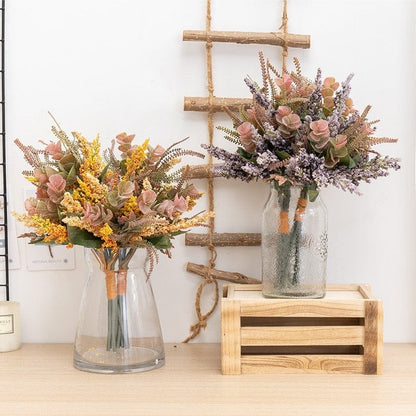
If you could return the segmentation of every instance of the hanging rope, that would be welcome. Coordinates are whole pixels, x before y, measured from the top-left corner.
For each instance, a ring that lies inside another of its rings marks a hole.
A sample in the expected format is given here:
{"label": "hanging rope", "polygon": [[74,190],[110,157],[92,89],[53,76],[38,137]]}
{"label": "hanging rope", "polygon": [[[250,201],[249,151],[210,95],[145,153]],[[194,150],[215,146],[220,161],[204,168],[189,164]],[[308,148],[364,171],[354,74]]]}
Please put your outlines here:
{"label": "hanging rope", "polygon": [[[185,343],[193,339],[200,333],[201,329],[206,328],[207,324],[207,320],[213,313],[219,301],[219,288],[217,280],[213,277],[211,273],[215,266],[217,254],[213,241],[213,237],[215,222],[214,216],[209,219],[208,238],[209,262],[207,272],[197,291],[195,303],[195,308],[198,319],[198,322],[190,328],[191,334],[185,339]],[[208,136],[209,144],[213,145],[214,129],[213,104],[214,92],[212,68],[212,52],[211,29],[211,1],[207,0],[206,25],[207,40],[206,45],[207,79],[208,83],[207,87],[209,96],[208,97]],[[215,292],[215,299],[213,304],[209,311],[205,313],[201,313],[201,298],[204,288],[209,284],[214,284]],[[212,171],[213,163],[212,154],[208,154],[208,170],[210,174],[208,178],[208,207],[209,211],[214,212],[214,188]]]}
{"label": "hanging rope", "polygon": [[284,38],[284,44],[282,48],[282,71],[283,73],[287,73],[287,65],[286,65],[288,53],[287,39],[288,27],[287,6],[287,0],[284,0],[283,8],[282,23],[281,27],[278,29],[283,30]]}
{"label": "hanging rope", "polygon": [[[198,320],[196,324],[190,327],[191,334],[183,341],[186,343],[193,339],[200,333],[201,329],[206,328],[208,319],[216,309],[219,301],[219,286],[217,280],[213,277],[211,272],[215,268],[217,252],[213,243],[213,237],[215,222],[213,217],[209,219],[208,236],[209,264],[205,275],[197,290],[195,302],[195,308]],[[212,68],[212,53],[211,26],[211,0],[207,0],[206,17],[206,32],[207,36],[206,47],[207,76],[208,102],[208,134],[209,144],[213,146],[214,128],[213,106],[214,90]],[[282,48],[282,71],[287,74],[286,61],[288,54],[287,38],[288,28],[287,5],[287,0],[284,0],[282,22],[280,29],[283,30],[284,38],[284,44]],[[214,285],[215,293],[214,303],[207,313],[202,313],[201,308],[201,299],[204,288],[212,284]],[[213,160],[212,155],[208,154],[208,170],[210,173],[208,177],[208,210],[214,212],[214,179],[212,174]]]}

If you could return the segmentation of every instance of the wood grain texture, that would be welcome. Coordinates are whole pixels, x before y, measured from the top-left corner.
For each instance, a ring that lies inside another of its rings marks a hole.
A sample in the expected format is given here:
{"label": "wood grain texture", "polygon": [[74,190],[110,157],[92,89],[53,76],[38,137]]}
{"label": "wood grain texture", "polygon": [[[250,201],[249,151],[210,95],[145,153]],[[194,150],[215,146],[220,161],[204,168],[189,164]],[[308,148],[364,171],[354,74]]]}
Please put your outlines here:
{"label": "wood grain texture", "polygon": [[242,316],[267,316],[271,317],[286,316],[311,317],[333,317],[364,317],[364,302],[357,300],[323,300],[305,299],[297,302],[292,300],[282,300],[258,301],[242,302],[241,311]]}
{"label": "wood grain texture", "polygon": [[242,374],[251,373],[257,373],[270,374],[278,372],[283,373],[353,373],[359,374],[363,372],[363,357],[359,355],[266,355],[251,355],[245,356],[243,355],[241,360],[242,370]]}
{"label": "wood grain texture", "polygon": [[[216,31],[210,31],[210,40],[213,42],[220,42],[244,44],[263,44],[279,46],[283,46],[306,49],[310,47],[310,35],[286,34],[279,32],[271,32],[267,33],[255,32]],[[191,30],[183,30],[183,41],[207,41],[207,31]]]}
{"label": "wood grain texture", "polygon": [[[217,174],[213,173],[209,165],[191,165],[188,167],[187,178],[192,179],[206,179],[210,177],[222,177],[219,175],[215,175]],[[215,164],[212,166],[216,166]]]}
{"label": "wood grain texture", "polygon": [[[259,280],[242,274],[238,272],[230,272],[216,269],[211,269],[211,276],[217,279],[237,283],[253,284],[261,282]],[[188,261],[186,268],[188,272],[194,273],[200,276],[206,276],[207,272],[208,272],[209,268],[205,266],[189,262]]]}
{"label": "wood grain texture", "polygon": [[221,304],[221,346],[222,368],[222,374],[241,374],[241,348],[240,325],[240,301],[230,301]]}
{"label": "wood grain texture", "polygon": [[[259,246],[261,243],[261,233],[214,233],[212,237],[212,242],[215,247],[238,246]],[[190,233],[185,234],[185,246],[208,246],[209,243],[208,234]]]}
{"label": "wood grain texture", "polygon": [[382,323],[383,325],[382,307],[381,302],[376,300],[367,300],[365,303],[364,349],[364,372],[367,374],[382,374]]}
{"label": "wood grain texture", "polygon": [[298,346],[309,345],[313,346],[318,345],[358,345],[362,344],[364,337],[364,327],[360,326],[315,326],[317,327],[309,326],[305,327],[241,327],[241,345],[248,346],[276,345],[278,346],[291,345]]}
{"label": "wood grain texture", "polygon": [[226,376],[221,374],[220,355],[220,344],[166,344],[166,365],[158,370],[138,374],[110,375],[89,374],[75,370],[72,365],[73,346],[69,344],[24,344],[21,350],[0,354],[0,414],[6,416],[136,416],[140,415],[151,416],[270,416],[274,415],[295,416],[410,416],[416,413],[416,344],[386,344],[383,375],[379,377],[359,374],[258,374]]}
{"label": "wood grain texture", "polygon": [[217,97],[213,97],[211,105],[210,105],[208,97],[184,97],[184,111],[189,111],[206,112],[210,111],[215,113],[218,112],[223,112],[225,107],[234,112],[240,111],[241,107],[248,108],[253,105],[253,98],[239,98]]}

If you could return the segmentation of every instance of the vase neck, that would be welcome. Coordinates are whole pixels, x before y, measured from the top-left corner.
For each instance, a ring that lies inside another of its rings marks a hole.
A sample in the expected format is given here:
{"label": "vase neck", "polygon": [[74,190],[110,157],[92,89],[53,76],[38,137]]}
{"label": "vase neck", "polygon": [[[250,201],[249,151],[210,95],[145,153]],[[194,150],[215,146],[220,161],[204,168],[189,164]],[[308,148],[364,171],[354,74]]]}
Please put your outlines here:
{"label": "vase neck", "polygon": [[[119,248],[115,250],[108,248],[88,249],[92,255],[100,265],[101,270],[105,271],[120,270],[127,270],[129,267],[131,261],[136,252],[141,251],[134,247],[135,248]],[[145,250],[142,251],[145,253]]]}

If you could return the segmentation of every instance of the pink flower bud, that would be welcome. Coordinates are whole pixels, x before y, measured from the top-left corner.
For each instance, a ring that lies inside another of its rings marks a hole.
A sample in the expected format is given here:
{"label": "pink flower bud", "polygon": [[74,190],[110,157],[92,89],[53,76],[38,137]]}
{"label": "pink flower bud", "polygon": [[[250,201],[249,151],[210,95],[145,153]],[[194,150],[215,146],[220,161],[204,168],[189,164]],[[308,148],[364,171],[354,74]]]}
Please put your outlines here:
{"label": "pink flower bud", "polygon": [[40,169],[36,168],[35,167],[34,174],[35,178],[37,179],[40,185],[44,185],[48,182],[48,178],[47,174],[41,171]]}
{"label": "pink flower bud", "polygon": [[244,148],[247,152],[253,153],[255,149],[255,143],[252,137],[252,128],[253,128],[252,124],[246,121],[239,126],[237,128],[237,132],[238,132],[240,136],[240,140]]}
{"label": "pink flower bud", "polygon": [[66,180],[59,174],[55,174],[49,177],[49,181],[47,184],[47,193],[51,201],[55,203],[59,203],[62,200],[66,185]]}
{"label": "pink flower bud", "polygon": [[297,130],[301,125],[302,124],[300,118],[297,114],[292,113],[282,118],[282,124],[290,130]]}
{"label": "pink flower bud", "polygon": [[173,219],[174,205],[173,201],[169,200],[164,200],[163,202],[158,205],[157,210],[158,213],[167,217],[171,219]]}
{"label": "pink flower bud", "polygon": [[62,150],[61,147],[61,142],[59,141],[56,143],[51,142],[45,149],[54,160],[60,160],[63,156]]}
{"label": "pink flower bud", "polygon": [[320,120],[314,121],[310,123],[310,127],[312,131],[309,134],[309,139],[314,149],[318,151],[322,151],[327,145],[329,141],[330,131],[329,133],[328,121],[321,119]]}
{"label": "pink flower bud", "polygon": [[135,134],[127,135],[126,131],[116,136],[117,143],[121,145],[124,144],[130,144],[134,138],[135,136]]}
{"label": "pink flower bud", "polygon": [[31,198],[26,199],[24,203],[25,208],[29,216],[35,215],[36,214],[36,210],[37,200],[33,197],[29,197]]}
{"label": "pink flower bud", "polygon": [[281,123],[282,123],[282,121],[283,117],[287,116],[292,113],[292,111],[289,107],[285,106],[280,106],[277,108],[277,112],[275,117],[278,122]]}
{"label": "pink flower bud", "polygon": [[140,210],[143,214],[147,214],[151,212],[152,212],[151,206],[152,206],[156,199],[156,193],[152,190],[148,190],[143,192],[142,192],[138,199],[138,200],[137,204]]}
{"label": "pink flower bud", "polygon": [[165,152],[165,150],[162,146],[158,145],[153,149],[153,150],[148,160],[150,165],[153,165],[157,163]]}
{"label": "pink flower bud", "polygon": [[291,89],[291,85],[293,81],[289,74],[283,74],[283,76],[275,79],[276,84],[281,90],[287,92],[285,93],[289,93]]}
{"label": "pink flower bud", "polygon": [[346,146],[347,142],[347,136],[345,135],[337,135],[332,141],[332,142],[334,146],[335,150],[339,150],[345,146]]}
{"label": "pink flower bud", "polygon": [[188,205],[184,197],[182,196],[178,197],[178,194],[176,194],[173,203],[174,201],[174,211],[183,213],[183,212],[187,211],[188,207]]}

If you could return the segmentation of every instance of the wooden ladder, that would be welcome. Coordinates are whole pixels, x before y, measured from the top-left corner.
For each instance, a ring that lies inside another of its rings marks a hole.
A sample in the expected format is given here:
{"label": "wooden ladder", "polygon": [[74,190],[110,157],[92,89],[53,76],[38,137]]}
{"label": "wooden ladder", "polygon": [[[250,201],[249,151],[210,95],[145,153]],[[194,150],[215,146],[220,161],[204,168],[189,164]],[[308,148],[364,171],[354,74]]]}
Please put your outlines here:
{"label": "wooden ladder", "polygon": [[[211,31],[211,0],[207,0],[206,27],[205,31],[197,30],[183,30],[183,40],[205,42],[207,67],[208,97],[184,97],[184,111],[207,112],[208,118],[209,145],[213,140],[213,113],[224,112],[224,106],[233,111],[237,111],[242,107],[248,107],[252,105],[252,98],[215,97],[214,92],[212,74],[212,57],[211,52],[213,43],[220,42],[243,44],[256,44],[277,46],[282,48],[282,65],[284,72],[286,68],[286,60],[288,53],[288,48],[301,48],[306,49],[310,47],[310,35],[288,34],[287,25],[287,0],[284,0],[281,32],[263,32]],[[208,266],[201,265],[189,262],[186,267],[187,271],[197,274],[204,279],[197,291],[195,306],[198,318],[198,322],[191,327],[191,335],[184,341],[187,342],[196,337],[202,328],[206,328],[206,321],[215,309],[218,303],[219,293],[217,279],[238,283],[261,283],[258,279],[252,278],[238,272],[231,272],[215,269],[216,247],[234,246],[259,246],[261,242],[261,233],[214,233],[214,219],[211,219],[208,229],[208,233],[186,233],[185,238],[185,245],[207,247],[212,255]],[[190,166],[188,176],[192,179],[206,179],[208,183],[209,210],[214,211],[213,184],[214,175],[212,171],[213,163],[209,154],[208,164]],[[205,315],[201,311],[200,300],[203,288],[209,283],[214,283],[216,288],[216,298],[211,309]]]}

